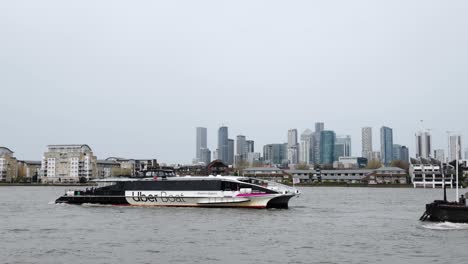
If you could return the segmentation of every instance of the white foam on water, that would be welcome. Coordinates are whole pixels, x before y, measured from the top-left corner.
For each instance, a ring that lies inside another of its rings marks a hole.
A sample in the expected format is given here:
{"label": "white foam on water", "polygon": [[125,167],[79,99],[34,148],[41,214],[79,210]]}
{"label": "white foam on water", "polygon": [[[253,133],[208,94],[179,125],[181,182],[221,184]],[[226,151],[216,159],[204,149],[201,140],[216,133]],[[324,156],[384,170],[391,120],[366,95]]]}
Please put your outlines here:
{"label": "white foam on water", "polygon": [[81,205],[81,206],[86,207],[111,207],[114,205],[108,204],[98,204],[88,203],[84,203],[82,204]]}
{"label": "white foam on water", "polygon": [[468,224],[464,223],[458,223],[446,222],[443,222],[439,223],[431,223],[422,225],[423,228],[434,230],[468,230]]}
{"label": "white foam on water", "polygon": [[55,201],[51,201],[47,203],[49,204],[47,205],[62,206],[69,206],[69,204],[65,203],[55,203]]}

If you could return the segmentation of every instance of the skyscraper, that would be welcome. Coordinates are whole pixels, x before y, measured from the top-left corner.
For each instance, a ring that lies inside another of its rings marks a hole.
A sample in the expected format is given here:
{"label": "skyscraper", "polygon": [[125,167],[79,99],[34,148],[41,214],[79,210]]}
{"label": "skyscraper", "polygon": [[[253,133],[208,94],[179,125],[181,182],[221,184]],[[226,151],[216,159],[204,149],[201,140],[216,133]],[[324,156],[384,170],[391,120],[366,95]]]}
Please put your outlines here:
{"label": "skyscraper", "polygon": [[324,123],[322,122],[319,122],[315,123],[315,130],[313,134],[313,142],[312,146],[313,150],[312,155],[312,159],[314,164],[319,164],[321,163],[321,159],[320,155],[321,151],[320,152],[321,133],[324,129]]}
{"label": "skyscraper", "polygon": [[404,146],[402,146],[400,150],[401,152],[400,157],[402,161],[409,162],[409,151],[408,147]]}
{"label": "skyscraper", "polygon": [[298,145],[296,145],[292,147],[288,147],[288,163],[291,164],[298,164],[299,162],[299,150]]}
{"label": "skyscraper", "polygon": [[393,155],[392,160],[398,160],[402,161],[409,162],[409,152],[407,147],[397,144],[393,144]]}
{"label": "skyscraper", "polygon": [[351,136],[347,135],[343,136],[336,136],[335,144],[334,157],[334,161],[338,161],[339,157],[350,157],[351,155]]}
{"label": "skyscraper", "polygon": [[312,155],[311,155],[313,150],[312,146],[313,140],[313,133],[310,129],[306,129],[301,135],[300,147],[299,149],[300,157],[299,159],[300,163],[304,163],[308,164],[312,163]]}
{"label": "skyscraper", "polygon": [[429,158],[431,155],[432,150],[431,145],[431,136],[429,132],[425,132],[419,131],[421,132],[416,133],[416,157]]}
{"label": "skyscraper", "polygon": [[242,135],[238,135],[236,139],[236,150],[233,163],[237,166],[241,164],[241,162],[246,161],[247,157],[247,150],[246,137]]}
{"label": "skyscraper", "polygon": [[400,160],[401,158],[401,150],[402,146],[398,144],[393,144],[393,155],[392,160]]}
{"label": "skyscraper", "polygon": [[334,159],[334,155],[335,143],[336,136],[334,131],[324,130],[322,132],[321,130],[320,143],[320,164],[327,165],[333,164]]}
{"label": "skyscraper", "polygon": [[206,165],[208,165],[211,161],[211,152],[210,150],[206,148],[202,148],[201,151],[201,156],[198,162],[202,162]]}
{"label": "skyscraper", "polygon": [[362,130],[362,157],[364,157],[371,161],[372,158],[372,154],[373,150],[372,143],[372,128],[370,127],[363,127]]}
{"label": "skyscraper", "polygon": [[297,129],[292,129],[288,130],[288,147],[292,147],[297,145],[298,141],[298,134]]}
{"label": "skyscraper", "polygon": [[320,132],[324,130],[324,123],[322,122],[316,122],[315,125],[315,132]]}
{"label": "skyscraper", "polygon": [[251,165],[260,164],[262,164],[261,154],[257,152],[251,152],[247,153],[247,163]]}
{"label": "skyscraper", "polygon": [[381,152],[381,160],[384,165],[389,165],[391,162],[393,158],[393,132],[391,128],[383,126],[380,130]]}
{"label": "skyscraper", "polygon": [[445,151],[442,149],[437,149],[435,150],[434,151],[434,158],[439,161],[442,162],[446,162],[445,159]]}
{"label": "skyscraper", "polygon": [[372,151],[371,155],[371,159],[370,160],[380,161],[381,159],[381,155],[380,151]]}
{"label": "skyscraper", "polygon": [[452,161],[458,158],[459,159],[463,158],[462,157],[461,155],[462,151],[462,147],[461,136],[459,135],[450,135],[449,140],[449,144],[450,148],[449,153],[449,160]]}
{"label": "skyscraper", "polygon": [[279,165],[283,164],[284,161],[287,160],[287,143],[283,143],[285,144],[268,144],[263,147],[263,154],[264,160],[267,164],[274,165]]}
{"label": "skyscraper", "polygon": [[247,153],[251,153],[255,152],[254,143],[254,141],[252,140],[247,140],[246,143]]}
{"label": "skyscraper", "polygon": [[229,165],[233,165],[234,163],[234,140],[232,139],[228,139],[228,145],[227,164]]}
{"label": "skyscraper", "polygon": [[246,156],[247,151],[246,138],[246,137],[242,135],[238,135],[237,137],[236,152],[237,155]]}
{"label": "skyscraper", "polygon": [[464,151],[465,159],[468,160],[468,148],[465,148],[465,153]]}
{"label": "skyscraper", "polygon": [[299,155],[298,136],[297,129],[292,129],[288,130],[288,151],[287,149],[288,157],[288,162],[291,164],[297,164],[299,160]]}
{"label": "skyscraper", "polygon": [[194,162],[197,163],[202,161],[202,149],[206,149],[207,147],[207,129],[203,127],[196,127],[196,153],[195,157]]}
{"label": "skyscraper", "polygon": [[229,154],[228,147],[228,127],[223,126],[219,128],[218,133],[218,139],[217,158],[225,163],[229,164],[228,163],[228,152]]}

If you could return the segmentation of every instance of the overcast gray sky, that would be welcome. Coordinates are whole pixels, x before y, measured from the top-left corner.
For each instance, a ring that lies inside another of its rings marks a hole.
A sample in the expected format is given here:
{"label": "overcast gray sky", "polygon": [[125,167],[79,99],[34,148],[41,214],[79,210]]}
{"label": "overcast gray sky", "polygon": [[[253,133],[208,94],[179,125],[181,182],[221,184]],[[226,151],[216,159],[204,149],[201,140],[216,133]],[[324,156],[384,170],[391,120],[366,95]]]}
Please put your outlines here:
{"label": "overcast gray sky", "polygon": [[468,1],[379,1],[375,0],[357,1],[219,1],[97,1],[93,0],[69,1],[14,1],[0,2],[0,145],[11,148],[19,159],[41,159],[47,144],[88,143],[100,159],[115,156],[134,158],[156,158],[163,162],[189,163],[195,154],[195,126],[208,127],[210,149],[215,149],[217,129],[220,124],[228,125],[231,139],[241,133],[256,141],[257,152],[264,144],[286,142],[288,128],[312,129],[316,121],[324,121],[327,129],[352,136],[353,153],[357,155],[361,150],[360,128],[364,126],[374,127],[374,148],[380,148],[378,129],[384,124],[394,129],[394,143],[409,145],[411,155],[415,147],[414,133],[421,127],[420,120],[432,131],[436,148],[446,148],[446,130],[454,130],[466,135],[468,128]]}

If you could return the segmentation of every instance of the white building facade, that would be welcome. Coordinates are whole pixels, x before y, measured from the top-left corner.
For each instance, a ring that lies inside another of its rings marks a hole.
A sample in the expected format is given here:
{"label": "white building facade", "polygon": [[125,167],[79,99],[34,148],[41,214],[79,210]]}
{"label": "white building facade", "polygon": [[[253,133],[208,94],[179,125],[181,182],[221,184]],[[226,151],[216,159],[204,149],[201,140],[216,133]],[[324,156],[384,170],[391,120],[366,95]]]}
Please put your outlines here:
{"label": "white building facade", "polygon": [[[429,164],[417,163],[415,164],[411,164],[409,170],[410,175],[412,183],[414,188],[422,187],[423,188],[443,188],[445,184],[452,188],[455,186],[454,174],[444,175],[439,164]],[[443,181],[445,176],[445,182]]]}
{"label": "white building facade", "polygon": [[14,152],[9,149],[5,147],[0,147],[0,182],[11,182],[12,180],[17,178],[18,174],[18,161],[13,155]]}
{"label": "white building facade", "polygon": [[49,145],[47,150],[44,154],[41,165],[41,181],[44,183],[76,183],[82,181],[86,181],[97,177],[97,159],[88,145]]}

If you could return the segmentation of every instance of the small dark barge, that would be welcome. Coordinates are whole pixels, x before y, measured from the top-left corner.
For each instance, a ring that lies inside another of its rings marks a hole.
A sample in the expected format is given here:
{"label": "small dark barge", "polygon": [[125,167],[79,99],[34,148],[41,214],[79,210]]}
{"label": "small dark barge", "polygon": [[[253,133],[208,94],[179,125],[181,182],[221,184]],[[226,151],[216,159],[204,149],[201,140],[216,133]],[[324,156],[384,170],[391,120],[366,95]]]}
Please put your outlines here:
{"label": "small dark barge", "polygon": [[462,194],[458,202],[450,202],[446,200],[436,200],[430,204],[426,204],[426,210],[419,220],[423,221],[446,222],[463,223],[468,223],[468,207],[466,204],[466,198]]}

